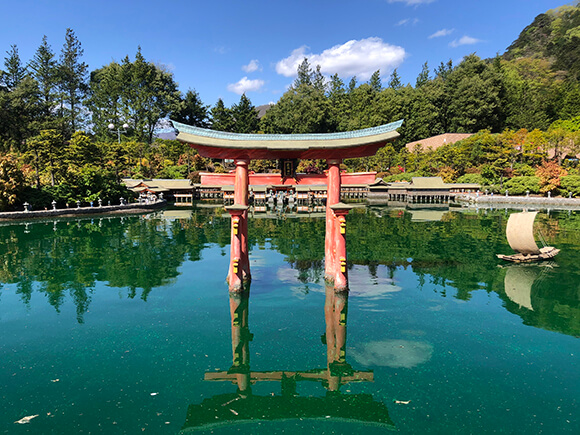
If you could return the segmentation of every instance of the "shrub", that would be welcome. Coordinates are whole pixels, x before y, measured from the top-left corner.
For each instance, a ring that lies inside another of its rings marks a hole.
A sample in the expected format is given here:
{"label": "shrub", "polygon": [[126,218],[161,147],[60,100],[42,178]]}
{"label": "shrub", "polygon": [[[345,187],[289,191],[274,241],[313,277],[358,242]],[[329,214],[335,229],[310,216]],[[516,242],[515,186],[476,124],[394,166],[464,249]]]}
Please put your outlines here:
{"label": "shrub", "polygon": [[457,170],[456,170],[449,166],[442,166],[439,170],[437,174],[437,176],[441,177],[445,183],[453,183],[457,177]]}
{"label": "shrub", "polygon": [[24,186],[24,175],[17,166],[15,159],[10,156],[2,156],[0,159],[0,210],[5,210],[8,208],[13,206],[18,200],[21,192]]}
{"label": "shrub", "polygon": [[523,164],[516,164],[513,171],[515,176],[534,176],[535,174],[535,169],[530,166],[531,165]]}
{"label": "shrub", "polygon": [[466,174],[462,176],[457,179],[457,183],[476,184],[485,185],[487,181],[481,174],[475,173],[469,173],[471,174]]}
{"label": "shrub", "polygon": [[567,171],[554,162],[546,161],[542,165],[538,167],[536,171],[536,175],[540,178],[540,190],[542,193],[553,192],[558,193],[560,189],[561,177],[567,176]]}
{"label": "shrub", "polygon": [[574,197],[580,196],[580,175],[569,175],[561,178],[561,186],[564,192],[571,192]]}
{"label": "shrub", "polygon": [[540,192],[540,178],[536,176],[520,176],[518,177],[514,177],[510,179],[504,183],[504,188],[508,190],[510,195],[521,195],[526,194],[527,190],[531,193],[536,194]]}
{"label": "shrub", "polygon": [[420,176],[416,174],[418,173],[410,172],[404,172],[406,173],[401,173],[388,176],[382,179],[386,182],[390,182],[405,181],[409,182],[413,180],[411,179],[414,177]]}
{"label": "shrub", "polygon": [[180,179],[184,178],[187,171],[187,166],[167,166],[160,170],[157,175],[157,178],[168,179]]}

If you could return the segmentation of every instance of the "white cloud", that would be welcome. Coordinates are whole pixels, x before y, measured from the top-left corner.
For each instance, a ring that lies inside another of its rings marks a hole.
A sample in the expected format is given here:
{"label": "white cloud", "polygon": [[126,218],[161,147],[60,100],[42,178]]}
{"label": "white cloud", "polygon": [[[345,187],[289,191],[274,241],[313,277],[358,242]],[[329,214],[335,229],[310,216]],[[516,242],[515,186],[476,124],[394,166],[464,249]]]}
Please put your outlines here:
{"label": "white cloud", "polygon": [[464,45],[472,45],[483,41],[480,40],[469,36],[464,36],[459,39],[460,40],[455,40],[448,44],[452,47],[456,47]]}
{"label": "white cloud", "polygon": [[362,80],[368,80],[374,72],[379,69],[384,73],[398,67],[406,57],[406,51],[401,47],[388,44],[378,37],[372,37],[361,40],[352,40],[325,50],[321,54],[307,53],[308,47],[303,46],[292,51],[291,55],[276,64],[276,72],[287,77],[296,76],[298,66],[306,57],[313,69],[320,64],[322,74],[328,75],[337,74],[348,77],[355,75]]}
{"label": "white cloud", "polygon": [[416,5],[424,4],[428,4],[433,2],[436,0],[387,0],[388,3],[395,3],[399,2],[404,3],[409,6]]}
{"label": "white cloud", "polygon": [[440,30],[439,30],[428,37],[430,39],[447,36],[453,33],[454,29],[442,29]]}
{"label": "white cloud", "polygon": [[418,24],[420,20],[417,18],[412,19],[408,18],[400,20],[396,25],[399,26],[401,26],[409,24],[413,24],[414,25]]}
{"label": "white cloud", "polygon": [[244,77],[236,83],[230,84],[227,87],[228,91],[241,95],[245,93],[245,92],[256,91],[260,90],[264,85],[266,83],[262,80],[257,79],[255,80],[250,80],[246,77]]}
{"label": "white cloud", "polygon": [[254,59],[250,61],[248,65],[246,65],[242,66],[242,70],[248,73],[254,72],[257,71],[262,71],[262,68],[258,60]]}

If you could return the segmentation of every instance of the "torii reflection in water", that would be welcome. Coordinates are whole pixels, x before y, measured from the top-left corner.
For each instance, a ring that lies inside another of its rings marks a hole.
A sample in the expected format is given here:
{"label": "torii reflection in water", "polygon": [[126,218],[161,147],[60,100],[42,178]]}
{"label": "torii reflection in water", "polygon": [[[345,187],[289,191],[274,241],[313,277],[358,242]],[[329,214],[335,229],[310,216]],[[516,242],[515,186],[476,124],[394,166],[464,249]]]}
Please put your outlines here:
{"label": "torii reflection in water", "polygon": [[[321,337],[327,348],[326,367],[302,371],[273,370],[269,371],[251,371],[249,345],[253,338],[248,322],[249,292],[231,292],[229,298],[230,305],[233,364],[229,370],[218,372],[206,372],[204,377],[205,381],[229,381],[237,386],[237,392],[217,395],[203,400],[201,404],[193,404],[188,407],[187,417],[183,429],[198,429],[233,425],[253,420],[326,419],[376,425],[392,429],[394,425],[389,416],[387,407],[380,401],[374,400],[370,394],[345,394],[339,391],[343,385],[353,382],[374,382],[373,371],[358,371],[353,369],[346,359],[346,339],[348,300],[348,291],[336,292],[332,283],[326,285],[326,294],[324,310],[326,330]],[[326,390],[325,397],[302,397],[297,394],[297,386],[300,381],[319,382]],[[260,396],[252,394],[252,385],[261,381],[281,382],[281,395]]]}

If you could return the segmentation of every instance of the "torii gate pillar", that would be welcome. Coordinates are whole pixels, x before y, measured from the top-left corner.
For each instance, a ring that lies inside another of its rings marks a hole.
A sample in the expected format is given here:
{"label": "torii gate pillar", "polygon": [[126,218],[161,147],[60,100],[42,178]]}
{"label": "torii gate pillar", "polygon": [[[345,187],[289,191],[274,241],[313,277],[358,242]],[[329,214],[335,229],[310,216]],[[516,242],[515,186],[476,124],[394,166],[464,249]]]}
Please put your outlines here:
{"label": "torii gate pillar", "polygon": [[234,203],[240,205],[246,206],[246,210],[242,213],[240,221],[241,231],[241,261],[242,277],[244,281],[250,281],[251,277],[249,261],[248,244],[248,215],[247,208],[249,204],[248,200],[249,182],[248,168],[250,159],[236,159],[235,162],[236,168],[234,190]]}
{"label": "torii gate pillar", "polygon": [[338,202],[330,207],[334,217],[334,231],[333,235],[334,251],[334,274],[333,278],[334,284],[334,288],[336,292],[343,292],[348,291],[348,273],[346,243],[346,216],[352,207],[344,203]]}
{"label": "torii gate pillar", "polygon": [[248,171],[249,159],[235,159],[236,168],[234,190],[234,205],[226,208],[231,216],[231,241],[230,264],[227,279],[230,292],[242,292],[244,281],[251,281],[248,247],[248,194],[249,184]]}
{"label": "torii gate pillar", "polygon": [[328,159],[327,162],[329,167],[328,171],[327,186],[326,219],[325,246],[325,280],[329,282],[334,280],[336,272],[336,253],[335,232],[336,217],[331,206],[340,202],[340,192],[341,188],[340,173],[340,159]]}

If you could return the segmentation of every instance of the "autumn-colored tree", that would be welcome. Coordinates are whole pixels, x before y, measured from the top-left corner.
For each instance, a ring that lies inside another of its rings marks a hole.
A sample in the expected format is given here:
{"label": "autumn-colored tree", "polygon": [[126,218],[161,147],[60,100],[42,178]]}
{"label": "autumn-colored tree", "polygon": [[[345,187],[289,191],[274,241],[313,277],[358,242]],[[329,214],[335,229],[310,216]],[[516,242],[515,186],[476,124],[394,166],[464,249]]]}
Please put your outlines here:
{"label": "autumn-colored tree", "polygon": [[569,173],[555,162],[551,161],[545,161],[542,165],[538,167],[536,171],[536,176],[540,177],[540,192],[545,193],[552,192],[557,193],[561,186],[561,178],[567,175]]}
{"label": "autumn-colored tree", "polygon": [[9,155],[4,156],[0,156],[0,210],[5,210],[16,203],[18,199],[18,195],[24,186],[24,176],[18,167],[14,158]]}

